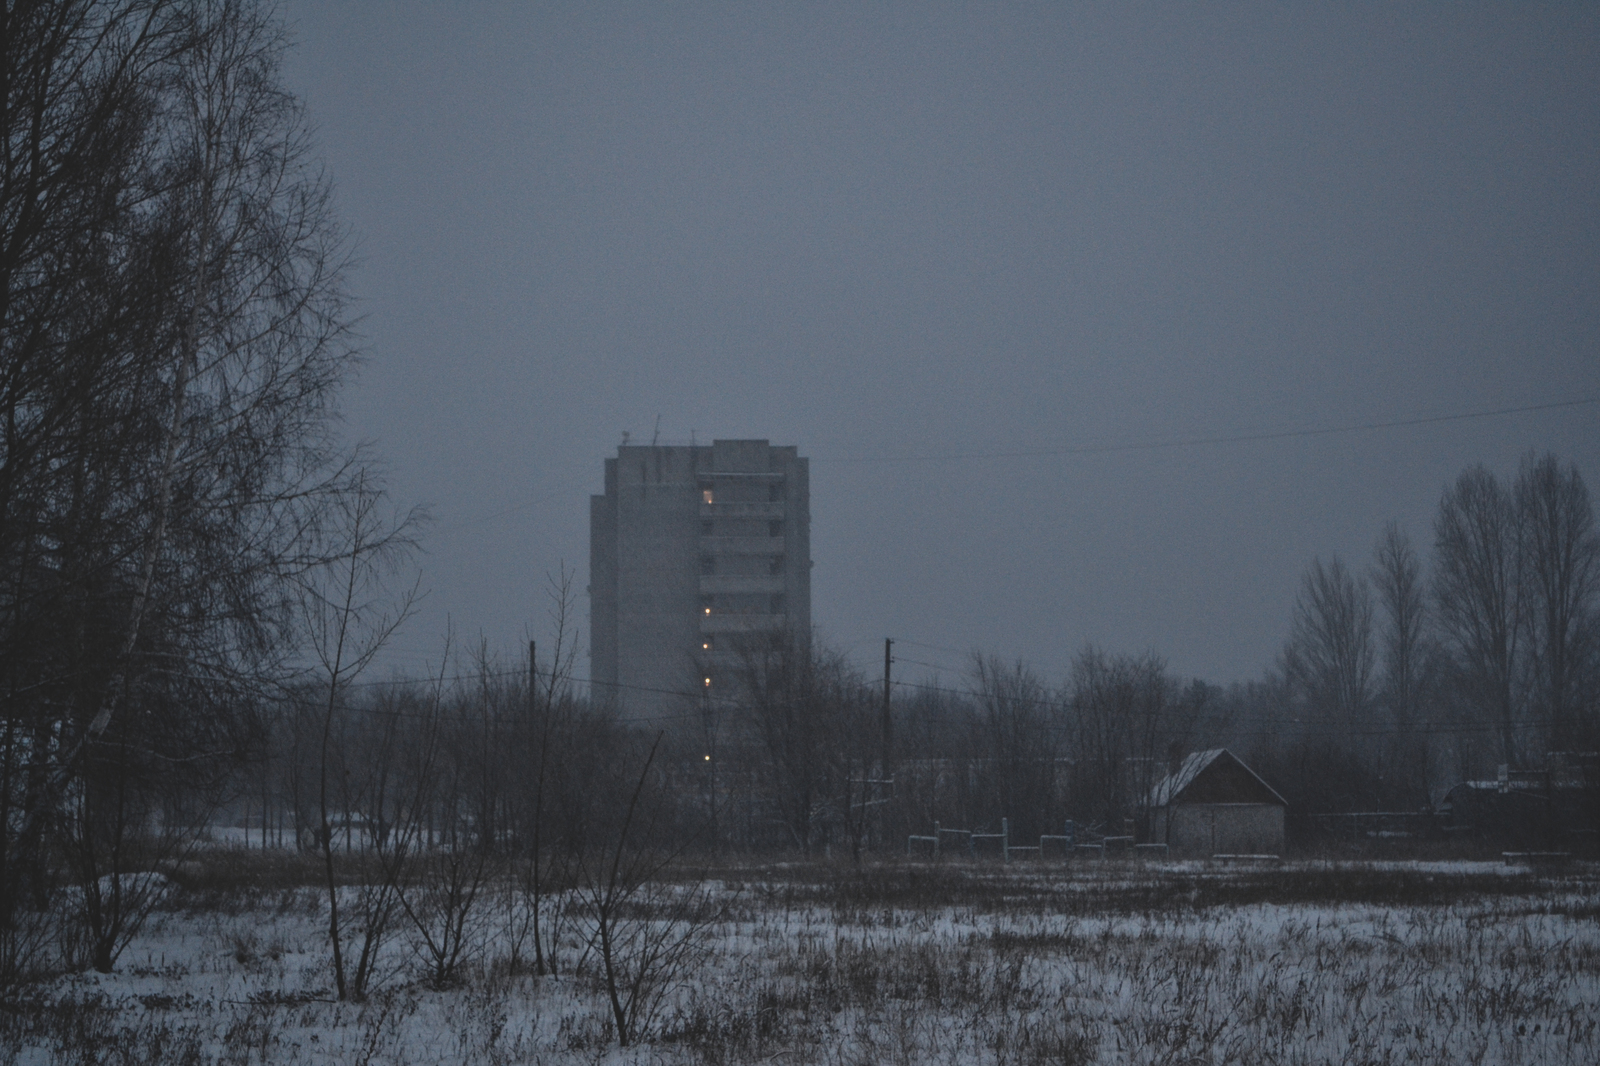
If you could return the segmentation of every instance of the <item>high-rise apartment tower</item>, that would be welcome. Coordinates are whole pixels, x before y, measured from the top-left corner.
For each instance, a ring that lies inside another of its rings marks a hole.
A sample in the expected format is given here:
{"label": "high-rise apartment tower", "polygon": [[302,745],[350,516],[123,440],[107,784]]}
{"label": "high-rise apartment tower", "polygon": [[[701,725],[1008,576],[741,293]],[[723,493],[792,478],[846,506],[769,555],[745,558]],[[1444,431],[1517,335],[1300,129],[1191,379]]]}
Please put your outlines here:
{"label": "high-rise apartment tower", "polygon": [[772,446],[765,440],[718,440],[707,446],[621,446],[605,463],[605,493],[591,497],[590,587],[591,613],[591,678],[596,699],[614,699],[626,718],[681,704],[685,696],[731,691],[739,643],[780,633],[805,641],[810,631],[809,466],[793,446]]}

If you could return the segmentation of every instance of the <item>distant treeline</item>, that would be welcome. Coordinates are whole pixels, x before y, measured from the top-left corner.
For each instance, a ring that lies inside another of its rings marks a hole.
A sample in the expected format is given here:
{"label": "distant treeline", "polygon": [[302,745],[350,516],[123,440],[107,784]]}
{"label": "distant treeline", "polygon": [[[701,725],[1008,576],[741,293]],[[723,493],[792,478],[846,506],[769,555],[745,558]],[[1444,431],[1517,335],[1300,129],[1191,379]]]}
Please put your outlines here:
{"label": "distant treeline", "polygon": [[[379,799],[407,743],[432,753],[435,803],[428,824],[513,847],[583,848],[600,841],[648,746],[662,736],[649,787],[653,832],[673,848],[848,853],[905,846],[906,835],[943,827],[995,831],[1005,818],[1019,843],[1074,821],[1086,832],[1143,833],[1144,796],[1191,751],[1227,745],[1287,797],[1296,821],[1317,813],[1423,809],[1463,779],[1495,776],[1497,767],[1542,768],[1547,751],[1600,748],[1600,547],[1583,478],[1552,455],[1529,455],[1509,486],[1479,466],[1465,471],[1442,495],[1427,563],[1395,525],[1382,531],[1366,567],[1314,558],[1303,576],[1284,650],[1266,677],[1223,686],[1175,677],[1158,654],[1081,648],[1063,682],[1053,686],[1023,663],[974,652],[965,674],[945,682],[895,681],[886,717],[882,682],[824,646],[775,636],[749,638],[735,649],[740,666],[716,699],[685,694],[675,710],[633,723],[588,700],[572,679],[570,583],[556,582],[557,656],[538,665],[531,695],[528,667],[478,649],[448,683],[401,682],[343,690],[332,712],[335,807],[380,826],[393,820]],[[269,724],[263,756],[252,765],[257,815],[299,826],[316,825],[317,734],[325,712],[292,700]]]}

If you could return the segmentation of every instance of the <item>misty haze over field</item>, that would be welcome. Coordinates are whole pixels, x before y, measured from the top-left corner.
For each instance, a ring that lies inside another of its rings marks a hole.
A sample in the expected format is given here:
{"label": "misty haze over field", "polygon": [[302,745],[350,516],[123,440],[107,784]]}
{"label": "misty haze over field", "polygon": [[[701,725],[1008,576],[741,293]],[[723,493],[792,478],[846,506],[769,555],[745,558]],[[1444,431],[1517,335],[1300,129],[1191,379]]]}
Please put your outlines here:
{"label": "misty haze over field", "polygon": [[1600,6],[568,4],[271,0],[30,0],[6,5],[0,40],[0,1062],[923,1063],[1592,1063],[1600,1057],[1600,401]]}
{"label": "misty haze over field", "polygon": [[1284,641],[1301,570],[1334,552],[1361,570],[1386,522],[1396,519],[1426,554],[1442,487],[1473,462],[1509,478],[1529,449],[1548,450],[1600,477],[1599,406],[1600,388],[1600,150],[1595,7],[1578,5],[1280,7],[1276,5],[606,5],[295,2],[284,9],[297,41],[286,75],[309,108],[363,263],[355,278],[371,361],[347,399],[350,434],[378,442],[397,498],[431,503],[424,613],[398,640],[392,665],[412,671],[437,650],[446,619],[507,649],[544,627],[543,574],[562,565],[587,573],[587,500],[619,440],[763,437],[812,457],[814,617],[822,636],[869,664],[883,636],[930,645],[904,654],[955,675],[972,647],[1023,658],[1057,678],[1083,643],[1164,654],[1175,671],[1221,681],[1260,675]]}

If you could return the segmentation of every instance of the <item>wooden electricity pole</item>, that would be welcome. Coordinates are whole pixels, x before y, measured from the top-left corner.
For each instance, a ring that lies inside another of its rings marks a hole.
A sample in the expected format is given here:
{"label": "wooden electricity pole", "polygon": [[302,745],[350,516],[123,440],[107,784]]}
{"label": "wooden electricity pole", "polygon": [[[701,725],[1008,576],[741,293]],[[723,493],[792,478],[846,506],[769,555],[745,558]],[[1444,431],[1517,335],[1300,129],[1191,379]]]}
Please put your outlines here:
{"label": "wooden electricity pole", "polygon": [[882,744],[879,773],[880,787],[883,791],[882,798],[888,800],[888,788],[891,777],[892,725],[891,708],[891,689],[892,639],[885,638],[883,692],[881,718]]}

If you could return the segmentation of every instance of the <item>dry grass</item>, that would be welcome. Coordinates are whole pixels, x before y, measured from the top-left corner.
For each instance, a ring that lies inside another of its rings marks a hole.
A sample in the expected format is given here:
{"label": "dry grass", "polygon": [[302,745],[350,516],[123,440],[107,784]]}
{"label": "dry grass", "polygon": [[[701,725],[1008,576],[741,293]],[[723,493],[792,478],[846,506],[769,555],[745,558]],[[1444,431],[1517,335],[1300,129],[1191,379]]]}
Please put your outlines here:
{"label": "dry grass", "polygon": [[419,961],[396,954],[387,985],[365,1004],[327,1003],[329,979],[315,895],[290,886],[210,883],[174,897],[113,975],[74,974],[25,990],[0,1020],[0,1057],[31,1064],[91,1062],[856,1063],[1590,1063],[1600,1060],[1600,870],[1588,865],[1541,875],[1486,865],[1313,863],[1266,869],[1106,864],[1074,867],[894,863],[854,870],[828,865],[730,866],[714,871],[732,903],[708,942],[709,960],[692,982],[676,987],[642,1047],[617,1049],[587,946],[575,932],[564,946],[563,976],[539,979],[501,964],[491,922],[477,966],[451,991],[427,989]]}

